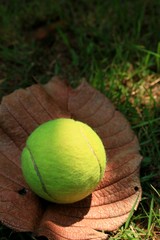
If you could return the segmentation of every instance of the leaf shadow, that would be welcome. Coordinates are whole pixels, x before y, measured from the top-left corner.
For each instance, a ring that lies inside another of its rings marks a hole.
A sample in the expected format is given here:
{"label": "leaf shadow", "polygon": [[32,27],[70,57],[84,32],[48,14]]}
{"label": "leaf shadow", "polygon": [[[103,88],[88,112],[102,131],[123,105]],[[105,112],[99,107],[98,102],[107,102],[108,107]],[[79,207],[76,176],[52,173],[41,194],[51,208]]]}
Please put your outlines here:
{"label": "leaf shadow", "polygon": [[46,206],[46,210],[42,219],[42,224],[47,221],[50,221],[60,226],[63,226],[68,227],[79,222],[85,218],[91,207],[92,198],[92,194],[89,195],[89,196],[82,200],[71,204],[66,204],[48,203],[49,202],[45,201]]}

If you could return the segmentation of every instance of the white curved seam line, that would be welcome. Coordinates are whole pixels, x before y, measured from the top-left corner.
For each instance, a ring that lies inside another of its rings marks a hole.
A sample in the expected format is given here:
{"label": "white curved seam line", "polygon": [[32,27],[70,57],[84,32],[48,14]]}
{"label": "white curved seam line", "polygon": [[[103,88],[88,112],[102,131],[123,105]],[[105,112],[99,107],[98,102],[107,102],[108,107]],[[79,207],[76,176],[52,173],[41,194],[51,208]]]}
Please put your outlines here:
{"label": "white curved seam line", "polygon": [[98,163],[99,167],[100,174],[99,177],[99,182],[101,180],[102,170],[100,162],[93,148],[88,140],[88,139],[85,134],[83,130],[82,131],[82,127],[79,128],[82,135],[88,146],[95,157]]}
{"label": "white curved seam line", "polygon": [[32,163],[33,163],[33,166],[37,175],[38,179],[39,178],[43,191],[50,197],[51,197],[49,193],[46,188],[45,184],[39,170],[37,165],[35,161],[32,153],[29,147],[26,145],[26,147],[30,154]]}

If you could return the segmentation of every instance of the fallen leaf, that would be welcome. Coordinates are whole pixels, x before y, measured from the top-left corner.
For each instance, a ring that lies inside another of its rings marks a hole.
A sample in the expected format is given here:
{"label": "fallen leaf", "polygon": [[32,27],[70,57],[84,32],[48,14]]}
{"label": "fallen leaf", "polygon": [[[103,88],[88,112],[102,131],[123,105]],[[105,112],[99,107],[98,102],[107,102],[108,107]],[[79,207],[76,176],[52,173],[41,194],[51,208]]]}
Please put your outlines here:
{"label": "fallen leaf", "polygon": [[[118,229],[127,219],[134,205],[136,209],[141,198],[141,189],[139,177],[139,173],[140,163],[142,158],[139,153],[139,143],[127,120],[114,106],[108,98],[92,87],[88,83],[84,82],[77,88],[73,89],[64,82],[58,78],[54,78],[45,85],[36,84],[26,89],[17,90],[11,94],[3,98],[0,107],[0,202],[0,221],[9,227],[19,231],[30,231],[39,236],[45,236],[51,240],[87,240],[91,239],[98,240],[107,239],[108,235],[103,231],[112,231]],[[28,136],[38,125],[51,119],[60,118],[60,117],[73,118],[88,124],[96,131],[103,141],[108,159],[107,165],[104,177],[95,191],[85,199],[73,204],[62,205],[47,202],[35,195],[26,184],[23,178],[20,165],[20,155]]]}
{"label": "fallen leaf", "polygon": [[59,21],[54,22],[47,25],[48,24],[44,24],[34,29],[34,31],[32,31],[32,34],[35,40],[41,40],[45,39],[51,34],[55,34],[55,33],[58,28],[62,28],[66,25],[65,24],[64,22],[59,20]]}

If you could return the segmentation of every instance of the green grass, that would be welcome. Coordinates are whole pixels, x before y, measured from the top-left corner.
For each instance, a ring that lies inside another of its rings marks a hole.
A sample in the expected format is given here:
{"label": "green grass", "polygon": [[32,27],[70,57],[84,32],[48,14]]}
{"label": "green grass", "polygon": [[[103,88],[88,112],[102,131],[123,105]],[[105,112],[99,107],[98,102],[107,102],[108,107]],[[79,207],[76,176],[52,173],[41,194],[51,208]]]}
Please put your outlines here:
{"label": "green grass", "polygon": [[[84,77],[92,85],[108,96],[115,104],[120,111],[122,111],[130,122],[139,139],[141,147],[141,153],[144,157],[141,169],[141,179],[143,190],[143,197],[137,211],[130,216],[127,222],[116,233],[110,233],[110,239],[137,239],[141,240],[145,239],[158,240],[160,237],[160,219],[159,215],[160,201],[160,119],[160,98],[159,94],[160,90],[159,84],[160,72],[160,19],[159,14],[160,4],[160,0],[127,0],[116,0],[108,1],[96,0],[82,1],[63,0],[59,1],[51,0],[42,1],[34,0],[30,1],[20,0],[8,0],[0,2],[0,98],[12,92],[16,89],[22,87],[26,87],[34,83],[35,79],[42,83],[47,82],[53,75],[57,74],[67,78],[72,86],[77,86]],[[33,239],[30,234],[24,233],[15,233],[2,225],[0,228],[0,240],[18,240]]]}

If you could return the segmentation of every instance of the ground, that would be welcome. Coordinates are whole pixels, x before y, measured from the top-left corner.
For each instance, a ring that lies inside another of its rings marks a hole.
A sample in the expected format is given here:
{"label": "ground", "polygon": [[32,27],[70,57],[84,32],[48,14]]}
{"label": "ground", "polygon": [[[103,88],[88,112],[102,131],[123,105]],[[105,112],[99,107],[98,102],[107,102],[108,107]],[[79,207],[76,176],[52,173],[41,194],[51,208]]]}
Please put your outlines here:
{"label": "ground", "polygon": [[[141,153],[144,157],[141,168],[141,181],[143,189],[143,197],[138,209],[128,221],[116,233],[110,233],[110,240],[117,239],[147,239],[156,240],[160,239],[160,159],[160,75],[160,19],[159,14],[160,4],[160,0],[127,0],[115,0],[111,1],[93,0],[68,1],[62,0],[58,1],[52,0],[41,1],[35,0],[30,1],[20,0],[6,1],[0,2],[0,98],[12,92],[16,89],[23,87],[24,88],[36,82],[46,83],[53,75],[60,75],[68,80],[73,87],[76,86],[84,79],[109,97],[121,112],[123,112],[131,124],[139,139],[141,149]],[[27,239],[33,239],[29,234],[25,234],[15,233],[3,226],[0,226],[0,240]]]}

